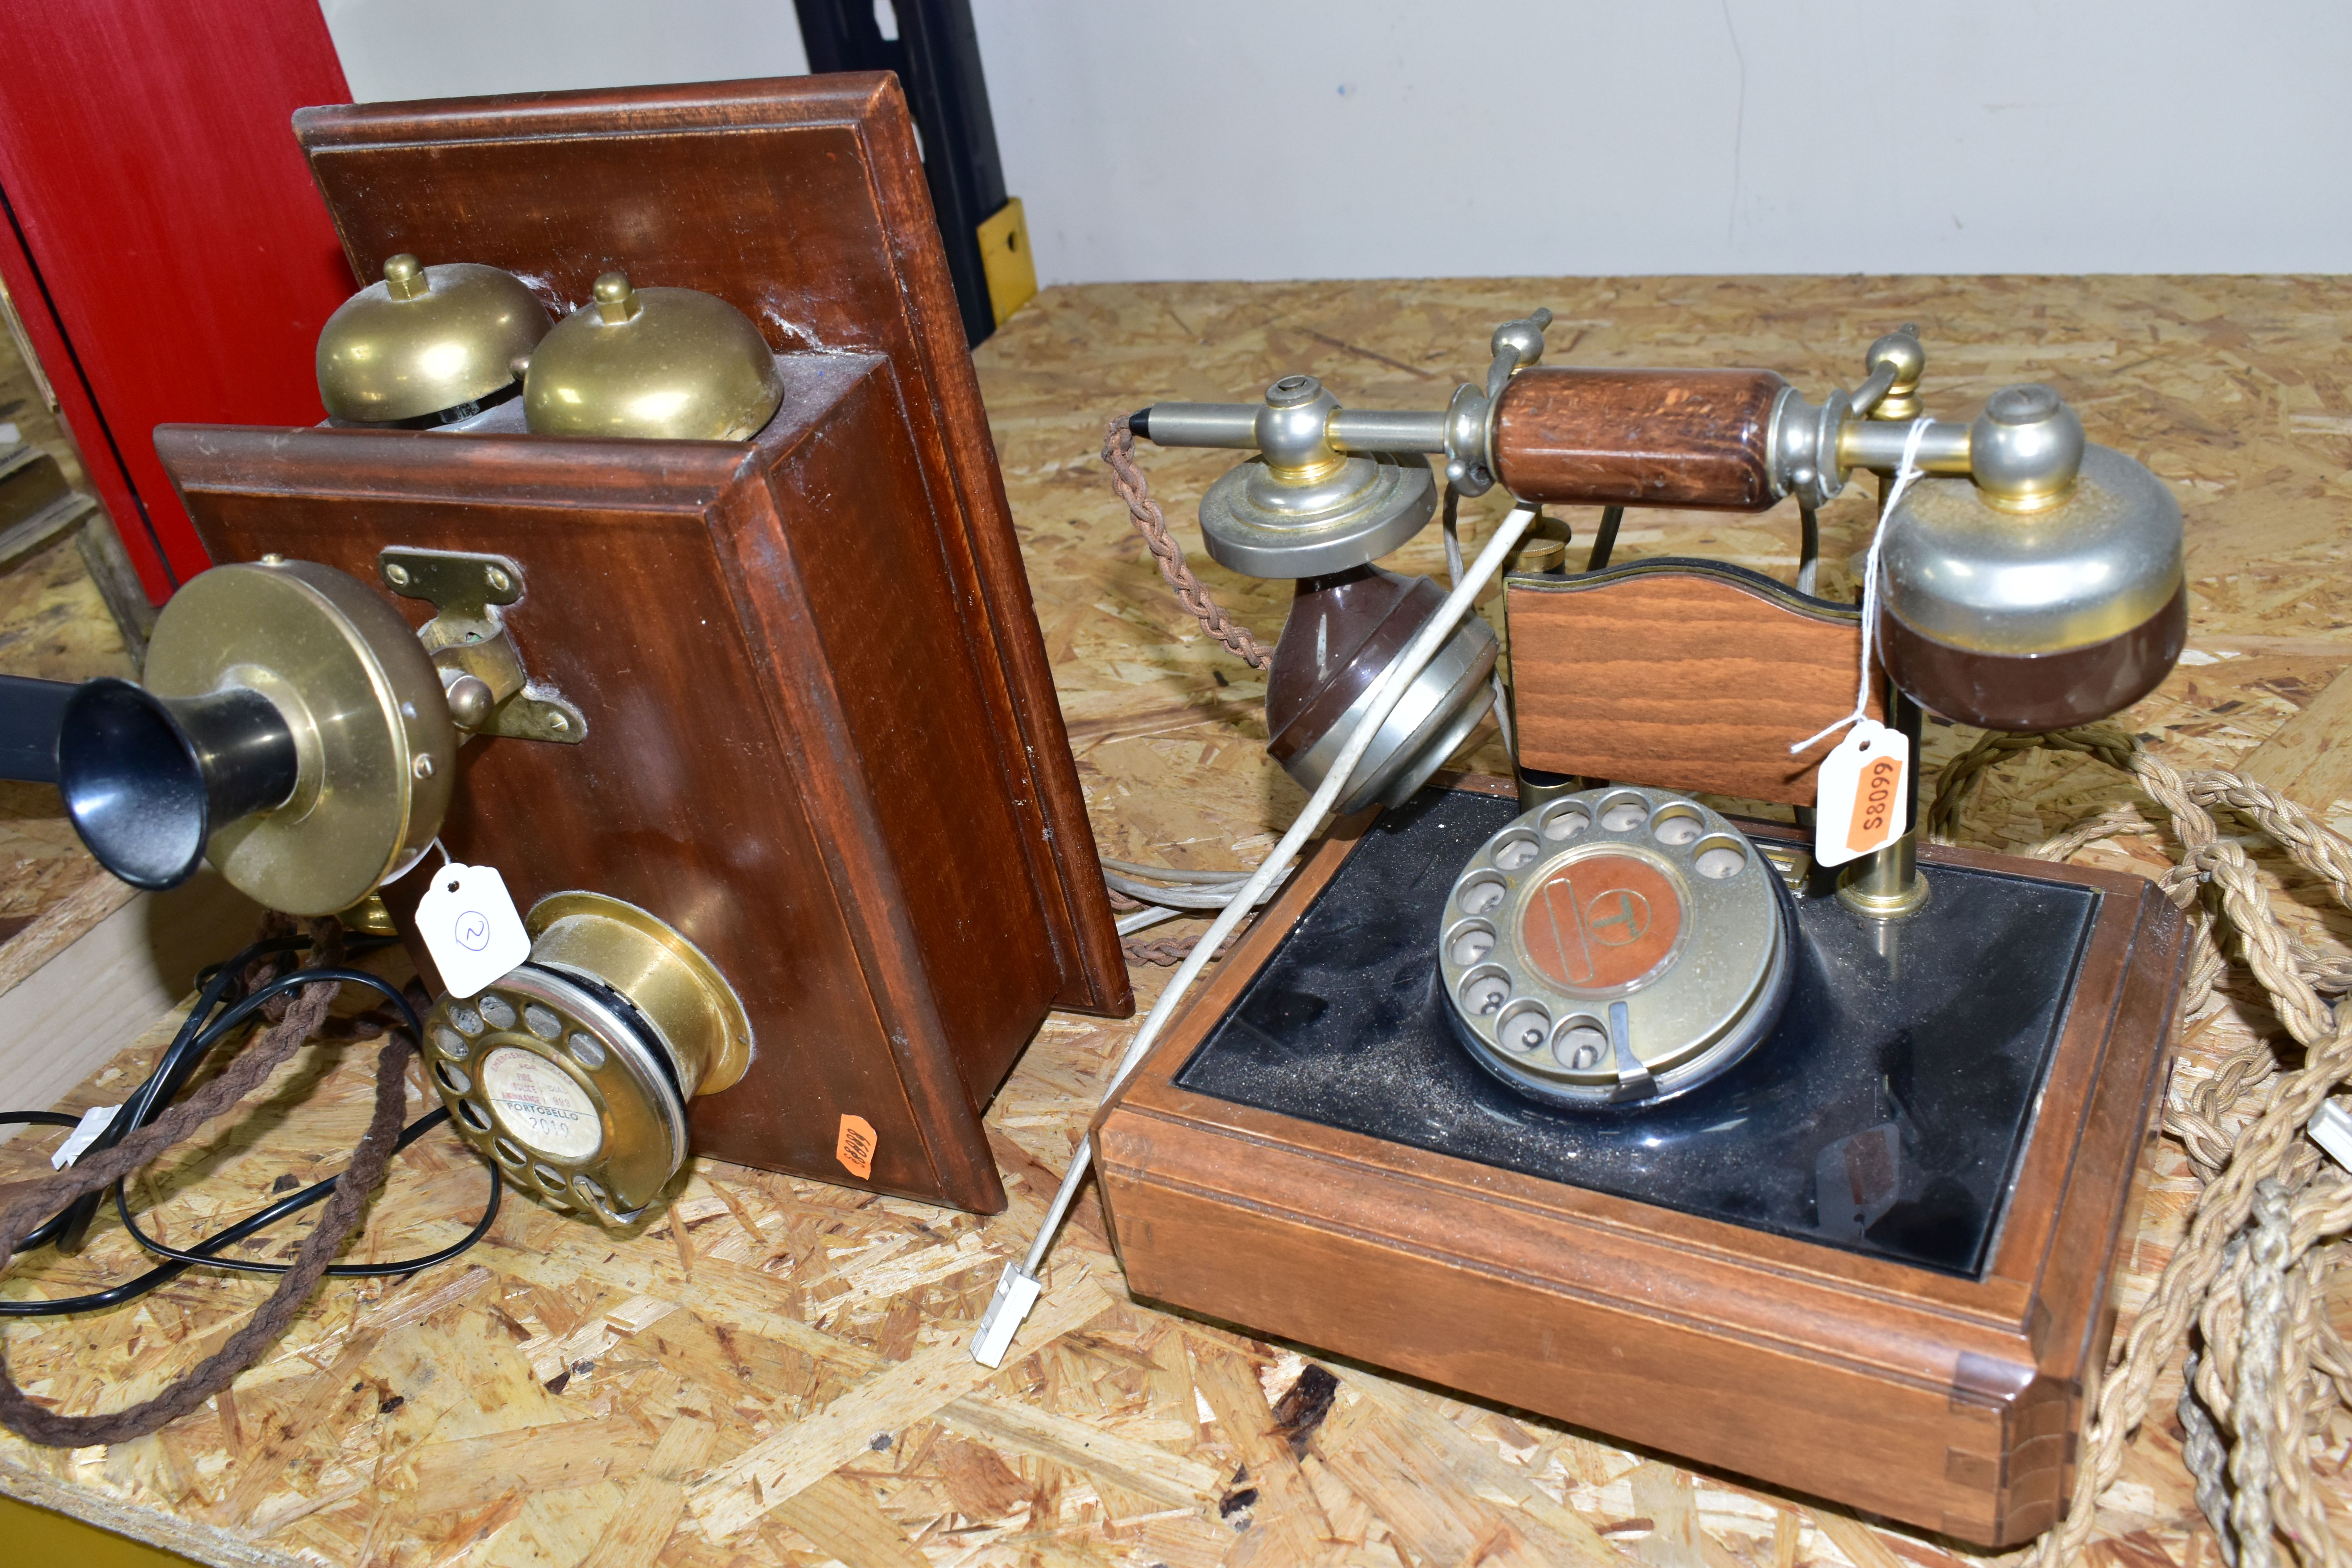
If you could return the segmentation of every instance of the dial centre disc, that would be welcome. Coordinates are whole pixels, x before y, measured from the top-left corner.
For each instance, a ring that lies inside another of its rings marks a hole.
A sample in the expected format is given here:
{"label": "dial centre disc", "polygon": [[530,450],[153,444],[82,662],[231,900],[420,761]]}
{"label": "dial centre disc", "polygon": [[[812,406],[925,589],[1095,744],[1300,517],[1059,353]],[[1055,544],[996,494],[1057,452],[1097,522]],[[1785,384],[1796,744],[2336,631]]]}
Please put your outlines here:
{"label": "dial centre disc", "polygon": [[1521,922],[1521,947],[1529,964],[1549,982],[1565,991],[1591,994],[1621,992],[1653,975],[1672,956],[1684,924],[1684,900],[1671,879],[1647,860],[1631,854],[1601,853],[1572,860],[1554,870],[1532,893]]}

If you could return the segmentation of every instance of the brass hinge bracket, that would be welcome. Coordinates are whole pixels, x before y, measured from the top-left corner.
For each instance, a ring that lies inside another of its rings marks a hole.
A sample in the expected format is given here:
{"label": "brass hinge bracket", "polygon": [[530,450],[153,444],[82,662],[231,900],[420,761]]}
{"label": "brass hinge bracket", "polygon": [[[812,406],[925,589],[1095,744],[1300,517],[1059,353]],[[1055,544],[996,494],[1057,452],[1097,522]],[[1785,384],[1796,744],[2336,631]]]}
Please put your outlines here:
{"label": "brass hinge bracket", "polygon": [[[380,580],[395,594],[431,602],[437,613],[417,634],[439,670],[459,728],[468,733],[571,744],[581,742],[588,731],[583,713],[551,688],[531,681],[501,611],[523,598],[524,578],[519,563],[503,555],[390,546],[378,553]],[[488,692],[458,687],[467,677],[480,683]]]}

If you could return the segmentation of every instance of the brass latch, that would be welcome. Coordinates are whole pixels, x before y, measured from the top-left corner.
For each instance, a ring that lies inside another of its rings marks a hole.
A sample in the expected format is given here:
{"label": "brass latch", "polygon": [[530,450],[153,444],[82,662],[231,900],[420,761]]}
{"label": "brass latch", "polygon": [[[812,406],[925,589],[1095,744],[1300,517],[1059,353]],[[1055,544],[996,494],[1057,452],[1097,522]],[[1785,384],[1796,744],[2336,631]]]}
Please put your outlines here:
{"label": "brass latch", "polygon": [[503,555],[391,546],[378,553],[381,580],[396,594],[430,602],[437,612],[417,633],[440,674],[454,721],[466,732],[575,745],[586,737],[587,724],[580,710],[551,688],[531,682],[500,611],[524,596],[520,566]]}

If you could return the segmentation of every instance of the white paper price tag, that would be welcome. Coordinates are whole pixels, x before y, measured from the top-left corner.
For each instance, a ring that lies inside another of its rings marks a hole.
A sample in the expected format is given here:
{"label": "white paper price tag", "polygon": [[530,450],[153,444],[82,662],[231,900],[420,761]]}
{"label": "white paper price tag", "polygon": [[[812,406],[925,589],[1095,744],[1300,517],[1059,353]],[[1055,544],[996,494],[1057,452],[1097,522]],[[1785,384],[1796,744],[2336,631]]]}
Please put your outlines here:
{"label": "white paper price tag", "polygon": [[531,943],[499,871],[493,867],[451,863],[440,867],[416,909],[416,926],[450,995],[468,999],[528,959]]}
{"label": "white paper price tag", "polygon": [[53,1169],[62,1170],[70,1166],[94,1144],[110,1124],[116,1112],[121,1109],[119,1105],[93,1107],[85,1111],[79,1122],[52,1157]]}
{"label": "white paper price tag", "polygon": [[1815,860],[1824,866],[1836,866],[1887,846],[1903,834],[1908,798],[1907,777],[1911,763],[1906,737],[1871,720],[1859,721],[1822,763],[1818,773]]}

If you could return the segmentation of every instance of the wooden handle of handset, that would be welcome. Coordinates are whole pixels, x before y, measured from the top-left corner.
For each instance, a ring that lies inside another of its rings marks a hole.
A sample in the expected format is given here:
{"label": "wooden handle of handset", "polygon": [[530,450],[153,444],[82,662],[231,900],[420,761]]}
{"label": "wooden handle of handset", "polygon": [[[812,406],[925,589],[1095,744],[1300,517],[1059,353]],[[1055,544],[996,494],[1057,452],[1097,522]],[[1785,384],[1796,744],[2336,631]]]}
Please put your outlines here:
{"label": "wooden handle of handset", "polygon": [[1776,501],[1767,449],[1772,410],[1789,384],[1776,373],[1760,370],[1664,370],[1533,367],[1514,375],[1500,398],[1492,441],[1497,479],[1515,497],[1534,503],[1679,507],[1748,511],[1764,510]]}

